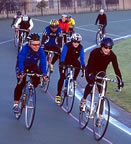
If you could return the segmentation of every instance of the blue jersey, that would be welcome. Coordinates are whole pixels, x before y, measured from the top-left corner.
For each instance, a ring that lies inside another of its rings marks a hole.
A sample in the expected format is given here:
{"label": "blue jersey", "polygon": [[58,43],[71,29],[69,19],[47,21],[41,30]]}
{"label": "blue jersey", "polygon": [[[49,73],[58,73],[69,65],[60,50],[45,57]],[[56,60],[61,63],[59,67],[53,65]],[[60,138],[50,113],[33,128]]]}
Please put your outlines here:
{"label": "blue jersey", "polygon": [[31,48],[30,48],[28,44],[26,44],[19,53],[17,57],[16,72],[17,74],[23,72],[25,72],[25,69],[27,69],[31,70],[35,72],[39,72],[38,71],[43,74],[46,75],[46,56],[44,50],[41,48],[39,48],[38,52],[33,52]]}
{"label": "blue jersey", "polygon": [[50,28],[50,26],[48,26],[45,28],[45,32],[43,33],[42,40],[42,44],[44,44],[46,46],[57,46],[55,47],[60,46],[62,45],[62,33],[61,28],[58,27],[57,31],[56,32],[52,32]]}
{"label": "blue jersey", "polygon": [[84,57],[84,49],[82,45],[80,43],[79,46],[76,48],[75,49],[72,45],[72,42],[68,42],[70,43],[65,44],[62,51],[61,56],[60,62],[63,62],[68,65],[69,63],[69,65],[76,61],[79,57],[80,58],[80,62],[82,66],[85,66]]}

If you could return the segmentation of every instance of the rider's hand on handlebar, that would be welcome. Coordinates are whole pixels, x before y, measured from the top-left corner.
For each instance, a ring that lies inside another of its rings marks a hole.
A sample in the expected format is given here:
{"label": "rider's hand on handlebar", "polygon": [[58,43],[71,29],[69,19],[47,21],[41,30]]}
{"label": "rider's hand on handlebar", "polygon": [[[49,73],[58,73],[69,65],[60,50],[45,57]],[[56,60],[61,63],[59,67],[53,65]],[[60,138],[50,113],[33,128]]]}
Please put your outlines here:
{"label": "rider's hand on handlebar", "polygon": [[44,75],[43,76],[44,81],[48,81],[49,80],[48,76]]}
{"label": "rider's hand on handlebar", "polygon": [[27,29],[27,32],[30,32],[30,29]]}
{"label": "rider's hand on handlebar", "polygon": [[17,77],[18,79],[22,79],[24,76],[25,75],[24,72],[22,72],[18,74]]}

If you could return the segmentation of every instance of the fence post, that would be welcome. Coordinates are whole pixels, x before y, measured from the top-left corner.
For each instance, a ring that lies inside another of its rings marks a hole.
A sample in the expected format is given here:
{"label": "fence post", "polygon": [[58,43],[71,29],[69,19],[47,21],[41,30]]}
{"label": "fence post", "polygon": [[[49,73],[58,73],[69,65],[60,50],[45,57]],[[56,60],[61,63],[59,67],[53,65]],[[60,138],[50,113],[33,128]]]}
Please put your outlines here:
{"label": "fence post", "polygon": [[103,10],[104,9],[106,8],[106,0],[101,0]]}
{"label": "fence post", "polygon": [[60,2],[61,1],[57,0],[58,10],[58,15],[60,12],[59,13],[60,8]]}
{"label": "fence post", "polygon": [[74,0],[74,13],[76,13],[76,0]]}
{"label": "fence post", "polygon": [[125,0],[123,0],[123,9],[125,9]]}

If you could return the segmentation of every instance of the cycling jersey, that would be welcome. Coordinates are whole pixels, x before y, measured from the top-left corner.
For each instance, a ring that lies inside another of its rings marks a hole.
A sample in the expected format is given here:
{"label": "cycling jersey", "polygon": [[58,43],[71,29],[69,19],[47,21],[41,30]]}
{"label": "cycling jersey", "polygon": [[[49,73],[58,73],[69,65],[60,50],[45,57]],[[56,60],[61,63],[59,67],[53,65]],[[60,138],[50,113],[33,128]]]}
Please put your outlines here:
{"label": "cycling jersey", "polygon": [[22,72],[25,72],[25,69],[33,70],[34,71],[38,71],[38,67],[40,67],[39,70],[40,68],[40,73],[47,75],[46,74],[46,56],[44,50],[41,48],[39,48],[38,52],[33,52],[31,48],[30,48],[28,44],[26,44],[19,53],[17,57],[16,72],[16,74],[18,74]]}
{"label": "cycling jersey", "polygon": [[74,48],[72,44],[72,42],[68,42],[70,43],[65,44],[62,51],[61,56],[60,62],[64,62],[67,66],[68,65],[72,64],[72,62],[77,61],[80,56],[80,61],[82,66],[85,66],[84,57],[84,50],[82,45],[80,43],[78,47],[79,48]]}
{"label": "cycling jersey", "polygon": [[62,30],[63,33],[68,33],[69,29],[69,26],[68,21],[62,22],[61,18],[58,22],[59,22],[59,26]]}
{"label": "cycling jersey", "polygon": [[68,23],[69,24],[69,28],[73,28],[75,24],[75,20],[72,18],[71,17]]}
{"label": "cycling jersey", "polygon": [[16,28],[24,29],[28,30],[27,29],[31,30],[32,29],[34,24],[33,23],[32,19],[29,17],[28,16],[28,21],[24,21],[22,16],[21,18],[19,18],[15,25]]}
{"label": "cycling jersey", "polygon": [[57,31],[56,32],[52,32],[50,28],[50,26],[48,26],[45,28],[45,32],[43,33],[42,40],[42,44],[44,44],[44,46],[55,46],[60,48],[61,46],[62,48],[62,33],[61,28],[58,27]]}
{"label": "cycling jersey", "polygon": [[93,50],[90,55],[87,66],[86,67],[88,73],[93,73],[95,76],[98,72],[102,71],[106,71],[108,64],[111,62],[113,66],[116,76],[117,75],[122,79],[120,71],[118,65],[117,58],[113,51],[111,51],[109,55],[105,55],[103,52],[101,48],[97,48]]}
{"label": "cycling jersey", "polygon": [[106,14],[100,15],[102,14],[99,14],[96,20],[96,25],[99,19],[99,24],[106,25],[107,25],[107,19]]}

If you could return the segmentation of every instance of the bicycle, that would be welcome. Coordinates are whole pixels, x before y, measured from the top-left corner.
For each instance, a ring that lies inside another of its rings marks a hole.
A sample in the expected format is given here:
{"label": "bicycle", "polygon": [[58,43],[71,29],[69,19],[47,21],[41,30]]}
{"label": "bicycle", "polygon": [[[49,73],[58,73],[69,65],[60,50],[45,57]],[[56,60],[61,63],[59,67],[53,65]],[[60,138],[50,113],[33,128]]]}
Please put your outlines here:
{"label": "bicycle", "polygon": [[26,34],[28,31],[24,29],[19,29],[18,32],[19,30],[19,34],[21,30],[21,34],[19,38],[21,39],[19,39],[18,48],[18,53],[20,51],[23,45],[26,40]]}
{"label": "bicycle", "polygon": [[[87,97],[91,99],[87,102],[87,104],[82,108],[84,109],[80,109],[79,118],[79,124],[81,129],[85,129],[88,124],[90,119],[93,119],[93,131],[94,137],[97,141],[101,140],[104,136],[106,132],[108,126],[110,115],[110,104],[108,99],[105,95],[106,92],[107,82],[108,81],[116,83],[119,83],[115,80],[107,78],[107,76],[102,77],[98,76],[100,74],[96,75],[96,80],[94,84],[93,89],[90,95],[90,98],[89,96]],[[101,90],[100,94],[96,93],[96,89],[97,85],[101,86],[102,89]],[[98,95],[97,98],[99,99],[95,100],[96,97],[94,96]],[[97,82],[100,80],[101,80],[101,82]],[[101,121],[98,121],[99,120]]]}
{"label": "bicycle", "polygon": [[[32,83],[31,77],[35,76],[39,77],[43,77],[42,76],[41,74],[29,73],[24,74],[26,75],[26,84],[24,88],[18,104],[19,110],[19,112],[14,114],[16,115],[15,116],[17,120],[19,120],[22,114],[23,108],[25,108],[25,124],[27,129],[30,129],[32,126],[34,120],[36,107],[36,95],[35,88]],[[23,78],[22,78],[19,83],[21,83],[21,82]]]}
{"label": "bicycle", "polygon": [[[61,94],[61,100],[62,98],[61,102],[60,106],[66,107],[65,108],[67,113],[70,113],[72,110],[74,102],[75,96],[75,84],[73,78],[74,71],[74,67],[71,65],[67,65],[65,69],[66,70],[65,74],[65,78],[64,83]],[[65,101],[65,106],[64,104]]]}
{"label": "bicycle", "polygon": [[15,29],[14,40],[14,46],[17,47],[19,42],[19,30]]}
{"label": "bicycle", "polygon": [[96,34],[96,44],[99,45],[101,44],[101,40],[104,38],[104,34],[102,33],[103,25],[101,24],[96,25],[98,26],[98,30]]}
{"label": "bicycle", "polygon": [[55,54],[59,55],[59,53],[54,51],[45,50],[43,51],[47,52],[47,73],[48,81],[44,81],[42,77],[41,80],[41,84],[40,84],[44,91],[46,93],[48,89],[50,81],[52,71],[51,70],[51,63],[53,55]]}

